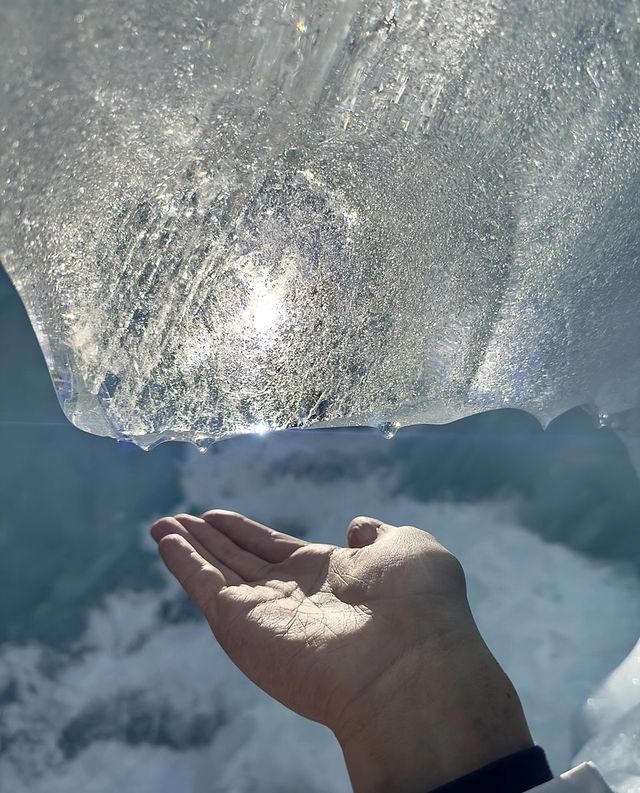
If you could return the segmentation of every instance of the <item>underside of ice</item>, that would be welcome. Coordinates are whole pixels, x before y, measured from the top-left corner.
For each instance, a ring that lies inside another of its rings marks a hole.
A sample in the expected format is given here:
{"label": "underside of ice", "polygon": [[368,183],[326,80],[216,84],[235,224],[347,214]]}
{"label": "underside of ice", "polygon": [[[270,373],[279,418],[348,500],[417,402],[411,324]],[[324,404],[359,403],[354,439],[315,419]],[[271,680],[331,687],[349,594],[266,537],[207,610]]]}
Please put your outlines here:
{"label": "underside of ice", "polygon": [[443,422],[499,406],[526,409],[545,421],[575,404],[588,404],[605,416],[629,411],[638,403],[640,300],[640,29],[638,0],[482,0],[324,1],[114,0],[5,0],[0,8],[0,258],[20,292],[45,354],[61,404],[72,423],[89,432],[133,440],[146,448],[166,438],[206,442],[253,429],[315,425]]}

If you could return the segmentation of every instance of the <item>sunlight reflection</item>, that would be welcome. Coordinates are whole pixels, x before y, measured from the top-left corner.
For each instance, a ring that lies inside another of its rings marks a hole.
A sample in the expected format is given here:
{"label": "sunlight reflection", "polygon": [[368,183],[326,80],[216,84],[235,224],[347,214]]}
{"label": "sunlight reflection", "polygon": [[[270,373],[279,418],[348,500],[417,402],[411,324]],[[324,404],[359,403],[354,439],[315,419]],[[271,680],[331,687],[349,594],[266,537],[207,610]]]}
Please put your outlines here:
{"label": "sunlight reflection", "polygon": [[248,430],[249,433],[258,435],[263,436],[270,432],[271,429],[268,424],[263,422],[259,422],[249,427]]}
{"label": "sunlight reflection", "polygon": [[266,283],[265,279],[257,279],[252,286],[251,293],[246,310],[245,318],[248,322],[266,341],[271,341],[280,318],[282,309],[280,297],[274,288]]}

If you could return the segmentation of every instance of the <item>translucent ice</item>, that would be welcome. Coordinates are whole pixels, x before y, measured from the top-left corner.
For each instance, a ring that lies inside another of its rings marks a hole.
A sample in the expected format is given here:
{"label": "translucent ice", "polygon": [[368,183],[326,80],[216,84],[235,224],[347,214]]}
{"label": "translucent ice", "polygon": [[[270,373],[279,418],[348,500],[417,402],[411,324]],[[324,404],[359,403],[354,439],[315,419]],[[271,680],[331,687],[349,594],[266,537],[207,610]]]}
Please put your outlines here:
{"label": "translucent ice", "polygon": [[28,308],[65,412],[78,427],[95,433],[129,438],[146,447],[170,437],[205,443],[238,432],[318,423],[389,425],[448,421],[469,413],[504,406],[523,408],[546,420],[576,404],[587,403],[607,417],[631,409],[638,402],[640,319],[640,155],[640,7],[637,0],[469,0],[404,0],[395,4],[364,0],[189,0],[183,3],[140,0],[4,0],[0,6],[0,256]]}
{"label": "translucent ice", "polygon": [[609,676],[596,692],[587,701],[577,721],[579,739],[589,739],[576,758],[575,763],[589,760],[595,761],[606,776],[607,781],[617,793],[637,793],[640,789],[640,745],[638,738],[640,731],[640,642],[638,642],[629,655]]}

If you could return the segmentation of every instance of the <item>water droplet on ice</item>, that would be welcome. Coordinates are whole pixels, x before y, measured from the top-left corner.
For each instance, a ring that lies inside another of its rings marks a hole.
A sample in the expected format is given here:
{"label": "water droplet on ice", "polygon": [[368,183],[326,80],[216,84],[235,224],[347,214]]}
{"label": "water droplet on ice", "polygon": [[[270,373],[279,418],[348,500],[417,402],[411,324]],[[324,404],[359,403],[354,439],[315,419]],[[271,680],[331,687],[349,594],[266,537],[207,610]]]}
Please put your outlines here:
{"label": "water droplet on ice", "polygon": [[601,428],[608,428],[612,426],[612,418],[609,413],[603,412],[599,412],[597,420],[598,426]]}
{"label": "water droplet on ice", "polygon": [[396,434],[399,428],[399,424],[396,422],[384,422],[378,425],[378,429],[384,437],[388,439],[392,439]]}

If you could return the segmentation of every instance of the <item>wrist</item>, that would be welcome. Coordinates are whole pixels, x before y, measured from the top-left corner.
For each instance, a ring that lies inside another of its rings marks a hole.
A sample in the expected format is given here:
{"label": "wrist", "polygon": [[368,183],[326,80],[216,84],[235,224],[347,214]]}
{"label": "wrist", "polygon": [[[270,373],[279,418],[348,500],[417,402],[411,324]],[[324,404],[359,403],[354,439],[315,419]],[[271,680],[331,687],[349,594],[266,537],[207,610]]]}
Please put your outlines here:
{"label": "wrist", "polygon": [[425,793],[502,758],[534,745],[515,689],[476,631],[473,636],[465,636],[437,648],[423,647],[398,659],[391,669],[355,703],[335,733],[341,746],[355,793]]}

